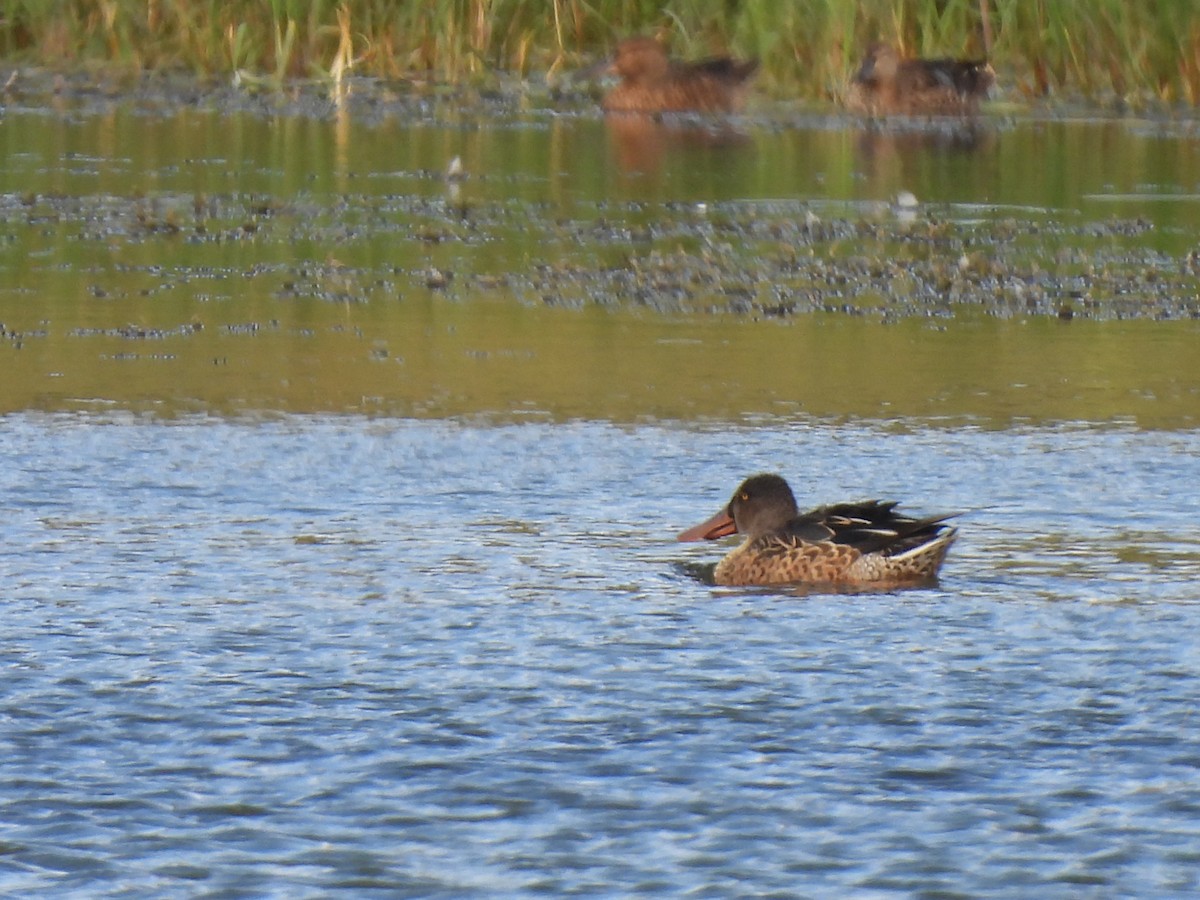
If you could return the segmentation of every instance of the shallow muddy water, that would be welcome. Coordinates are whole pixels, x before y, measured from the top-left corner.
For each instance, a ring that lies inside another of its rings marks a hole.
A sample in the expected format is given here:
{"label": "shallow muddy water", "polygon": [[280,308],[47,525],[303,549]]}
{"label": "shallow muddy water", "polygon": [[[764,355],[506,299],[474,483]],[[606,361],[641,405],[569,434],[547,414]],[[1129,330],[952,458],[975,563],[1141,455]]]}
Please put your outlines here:
{"label": "shallow muddy water", "polygon": [[[976,129],[868,128],[842,117],[759,107],[732,132],[677,123],[606,122],[586,108],[531,106],[516,98],[413,97],[376,86],[338,107],[317,96],[85,91],[6,95],[0,137],[0,570],[6,679],[0,692],[0,893],[61,896],[876,895],[1039,897],[1173,896],[1196,891],[1200,755],[1191,721],[1197,682],[1200,472],[1200,145],[1192,122],[1003,119]],[[782,471],[805,503],[885,495],[916,511],[962,510],[961,534],[937,587],[876,596],[712,588],[701,576],[727,547],[674,544],[672,535],[714,512],[746,473]],[[444,177],[457,156],[467,177]]]}
{"label": "shallow muddy water", "polygon": [[[270,409],[398,415],[540,415],[612,419],[730,417],[799,411],[821,415],[943,417],[992,421],[1134,421],[1156,427],[1194,426],[1199,405],[1200,144],[1189,122],[987,120],[972,130],[876,128],[829,116],[748,118],[734,135],[677,123],[631,123],[573,111],[379,102],[369,107],[278,103],[231,111],[218,102],[128,103],[75,97],[52,109],[14,102],[0,122],[0,410],[91,408],[113,404],[165,414]],[[443,175],[457,156],[466,179],[449,182]],[[907,190],[918,206],[894,204]]]}

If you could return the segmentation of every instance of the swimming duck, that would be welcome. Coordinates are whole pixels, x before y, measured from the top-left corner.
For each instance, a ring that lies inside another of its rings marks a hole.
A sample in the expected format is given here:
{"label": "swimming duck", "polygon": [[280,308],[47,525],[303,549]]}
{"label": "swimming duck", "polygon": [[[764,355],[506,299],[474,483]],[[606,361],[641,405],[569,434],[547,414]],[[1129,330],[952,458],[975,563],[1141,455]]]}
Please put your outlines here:
{"label": "swimming duck", "polygon": [[918,585],[933,582],[957,531],[944,522],[950,515],[913,518],[895,512],[896,502],[872,500],[827,505],[800,514],[788,483],[777,474],[759,474],[746,479],[735,491],[728,505],[712,518],[677,535],[679,541],[711,540],[736,533],[746,535],[743,543],[725,556],[716,566],[713,578],[718,585],[757,585],[801,583],[887,588]]}
{"label": "swimming duck", "polygon": [[882,42],[871,45],[861,66],[851,81],[845,103],[852,110],[871,115],[964,115],[977,113],[979,103],[996,80],[994,72],[987,60],[971,60],[903,58],[895,48]]}
{"label": "swimming duck", "polygon": [[613,59],[606,64],[603,71],[619,75],[622,81],[603,98],[604,111],[649,114],[671,112],[735,113],[743,107],[751,78],[758,66],[758,60],[739,61],[726,57],[714,58],[696,62],[671,61],[662,45],[650,36],[626,38],[618,44]]}

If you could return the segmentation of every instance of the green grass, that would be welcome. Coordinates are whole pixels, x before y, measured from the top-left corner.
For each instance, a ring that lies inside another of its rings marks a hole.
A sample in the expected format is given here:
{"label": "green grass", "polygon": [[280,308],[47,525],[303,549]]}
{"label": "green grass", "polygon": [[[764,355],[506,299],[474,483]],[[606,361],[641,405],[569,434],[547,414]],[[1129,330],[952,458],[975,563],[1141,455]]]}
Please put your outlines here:
{"label": "green grass", "polygon": [[[388,78],[417,78],[448,82],[485,79],[499,71],[524,76],[561,73],[604,55],[618,37],[638,32],[661,34],[680,57],[729,52],[762,59],[761,88],[772,95],[817,100],[834,98],[853,70],[865,44],[874,38],[895,41],[913,55],[981,56],[986,50],[980,0],[747,0],[501,0],[111,0],[0,0],[0,58],[10,65],[36,65],[57,68],[101,64],[135,71],[170,70],[217,76],[235,72],[280,84],[291,78],[336,78],[348,71]],[[987,0],[993,62],[1010,97],[1033,98],[1083,95],[1102,102],[1200,104],[1200,5],[1193,0],[1160,0],[1155,4],[1113,0]]]}

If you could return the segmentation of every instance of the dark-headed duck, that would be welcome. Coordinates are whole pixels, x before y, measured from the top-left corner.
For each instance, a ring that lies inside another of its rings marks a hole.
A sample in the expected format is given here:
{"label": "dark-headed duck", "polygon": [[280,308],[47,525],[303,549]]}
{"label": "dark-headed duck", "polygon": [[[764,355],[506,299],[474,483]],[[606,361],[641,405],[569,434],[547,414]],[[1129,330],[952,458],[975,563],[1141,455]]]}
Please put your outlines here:
{"label": "dark-headed duck", "polygon": [[826,505],[801,514],[788,483],[778,475],[762,474],[750,477],[737,488],[727,506],[713,518],[678,535],[678,541],[713,539],[736,533],[745,535],[745,541],[726,555],[715,567],[714,580],[719,585],[764,585],[802,583],[886,589],[932,583],[958,532],[945,523],[948,515],[914,518],[895,512],[896,502],[873,500]]}

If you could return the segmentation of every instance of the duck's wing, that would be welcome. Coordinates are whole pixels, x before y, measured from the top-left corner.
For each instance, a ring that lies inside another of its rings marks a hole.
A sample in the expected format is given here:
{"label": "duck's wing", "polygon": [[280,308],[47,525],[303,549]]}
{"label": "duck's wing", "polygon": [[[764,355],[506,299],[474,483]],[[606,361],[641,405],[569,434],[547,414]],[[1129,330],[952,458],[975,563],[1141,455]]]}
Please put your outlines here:
{"label": "duck's wing", "polygon": [[993,70],[986,60],[958,60],[946,58],[908,60],[901,67],[901,78],[908,83],[904,87],[917,90],[944,89],[967,95],[981,95],[987,92],[994,79]]}
{"label": "duck's wing", "polygon": [[864,554],[884,551],[890,554],[899,553],[925,543],[936,537],[949,526],[944,524],[954,513],[915,518],[896,512],[896,501],[867,500],[823,506],[803,514],[788,524],[786,531],[799,540],[812,541],[829,541],[850,546]]}
{"label": "duck's wing", "polygon": [[727,57],[716,57],[686,64],[691,71],[724,81],[739,82],[747,79],[757,70],[759,63],[757,59],[744,60],[737,60]]}

